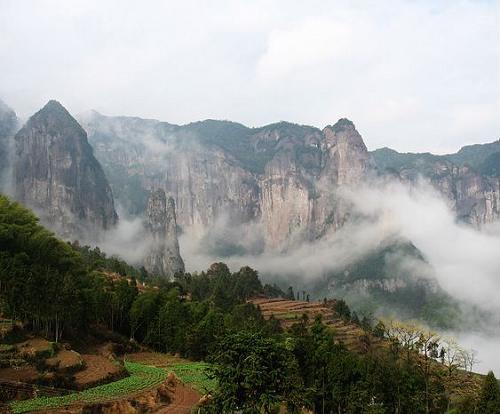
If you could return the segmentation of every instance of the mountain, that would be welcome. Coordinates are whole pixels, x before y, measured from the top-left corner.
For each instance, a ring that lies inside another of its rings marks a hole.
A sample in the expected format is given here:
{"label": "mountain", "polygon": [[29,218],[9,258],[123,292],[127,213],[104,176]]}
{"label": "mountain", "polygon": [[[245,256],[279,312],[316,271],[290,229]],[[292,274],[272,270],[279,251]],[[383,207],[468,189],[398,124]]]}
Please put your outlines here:
{"label": "mountain", "polygon": [[87,140],[87,135],[78,123],[58,101],[49,101],[43,108],[31,117],[15,136],[16,152],[14,172],[16,198],[39,214],[42,222],[65,238],[94,240],[105,230],[112,228],[117,222],[117,215],[110,186],[98,161],[94,156],[93,151]]}
{"label": "mountain", "polygon": [[14,111],[1,100],[0,101],[0,191],[10,192],[11,179],[10,168],[10,161],[12,157],[13,149],[13,138],[18,128],[19,121]]}
{"label": "mountain", "polygon": [[373,163],[360,135],[350,121],[344,120],[320,130],[316,128],[282,122],[259,128],[249,128],[233,122],[208,120],[180,126],[152,120],[123,117],[107,117],[92,111],[80,120],[110,181],[116,198],[133,214],[145,214],[148,188],[155,187],[162,188],[175,199],[178,223],[184,233],[197,233],[215,224],[221,216],[229,217],[229,223],[260,223],[265,248],[281,251],[305,240],[313,240],[341,226],[349,216],[348,205],[335,194],[338,188],[360,182],[373,168]]}
{"label": "mountain", "polygon": [[411,183],[423,178],[442,194],[447,200],[450,207],[455,210],[459,220],[478,226],[492,222],[500,217],[500,140],[488,144],[465,146],[455,154],[441,155],[435,155],[428,153],[400,153],[388,148],[377,149],[371,153],[381,174],[389,174]]}
{"label": "mountain", "polygon": [[[483,172],[486,168],[493,169],[496,161],[488,156],[499,147],[500,143],[466,147],[457,153],[444,156],[429,154],[402,154],[390,149],[369,152],[354,124],[346,118],[322,129],[285,122],[250,128],[236,122],[208,120],[181,125],[133,117],[108,117],[93,111],[79,118],[109,179],[117,201],[133,215],[147,216],[150,188],[162,189],[174,200],[179,231],[188,240],[199,237],[202,251],[216,257],[250,254],[257,255],[263,252],[279,255],[307,242],[330,237],[345,225],[356,221],[349,202],[342,195],[343,189],[357,187],[377,177],[391,177],[412,184],[422,177],[443,194],[459,219],[478,225],[495,220],[500,212],[498,177]],[[431,313],[430,319],[436,320],[436,309],[428,304],[449,301],[433,278],[431,267],[409,240],[387,245],[374,246],[370,253],[336,272],[328,272],[316,281],[300,287],[319,297],[335,295],[348,297],[351,302],[373,309],[378,306],[408,309],[408,315],[414,317]],[[296,281],[283,273],[279,280]],[[395,256],[407,259],[404,263],[395,263]],[[405,264],[419,262],[411,269]],[[439,312],[444,314],[450,310],[442,307]]]}

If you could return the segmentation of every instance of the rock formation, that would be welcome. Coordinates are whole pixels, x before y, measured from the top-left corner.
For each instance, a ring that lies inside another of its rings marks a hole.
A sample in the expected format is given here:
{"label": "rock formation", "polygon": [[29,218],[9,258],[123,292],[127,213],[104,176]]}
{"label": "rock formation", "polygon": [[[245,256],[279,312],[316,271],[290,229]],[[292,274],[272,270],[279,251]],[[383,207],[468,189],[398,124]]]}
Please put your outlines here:
{"label": "rock formation", "polygon": [[11,161],[13,153],[13,139],[18,127],[18,120],[15,112],[2,101],[0,99],[0,192],[4,192],[11,193],[11,174],[12,168]]}
{"label": "rock formation", "polygon": [[486,223],[490,223],[500,218],[500,169],[492,168],[491,161],[500,151],[500,142],[496,141],[490,144],[476,145],[464,148],[455,154],[439,156],[427,153],[423,154],[402,154],[386,148],[374,151],[373,154],[378,167],[381,173],[388,173],[395,176],[405,182],[413,183],[421,179],[426,181],[442,194],[447,201],[449,206],[455,211],[458,219],[478,227]]}
{"label": "rock formation", "polygon": [[248,128],[232,122],[211,120],[180,126],[155,121],[121,117],[117,118],[106,117],[94,112],[81,120],[99,159],[111,180],[115,196],[121,201],[136,200],[130,212],[139,213],[145,209],[144,192],[149,187],[161,187],[175,199],[178,223],[184,231],[196,231],[213,225],[221,215],[232,217],[235,223],[258,223],[263,226],[263,234],[267,248],[282,250],[297,242],[315,239],[342,225],[348,214],[348,208],[337,196],[337,189],[343,186],[354,185],[373,169],[373,163],[360,135],[350,121],[344,119],[322,131],[316,128],[283,122],[259,128]]}
{"label": "rock formation", "polygon": [[179,251],[179,246],[177,236],[177,225],[174,200],[170,197],[167,198],[164,190],[159,189],[152,192],[148,201],[147,212],[147,228],[152,241],[152,246],[150,252],[145,260],[145,267],[150,273],[161,276],[174,277],[175,273],[184,271],[184,264]]}
{"label": "rock formation", "polygon": [[[306,240],[315,240],[338,230],[350,218],[351,206],[338,193],[345,187],[356,187],[372,175],[388,175],[413,184],[422,176],[445,197],[460,219],[475,225],[490,222],[500,217],[500,173],[500,157],[490,158],[493,153],[500,154],[500,142],[464,148],[456,154],[437,156],[430,154],[400,154],[391,150],[368,151],[361,136],[351,121],[344,119],[322,129],[282,122],[258,128],[249,128],[233,122],[208,120],[180,126],[157,121],[123,117],[107,117],[94,112],[82,119],[82,123],[110,180],[115,196],[124,204],[129,203],[129,211],[134,214],[145,214],[148,188],[162,188],[175,199],[178,224],[185,233],[192,234],[218,225],[221,215],[228,229],[242,223],[257,224],[267,250],[284,251]],[[240,234],[242,240],[248,235]]]}
{"label": "rock formation", "polygon": [[55,101],[50,101],[40,111],[33,115],[15,136],[16,152],[14,171],[16,198],[39,214],[42,222],[62,237],[74,239],[95,240],[103,230],[109,229],[116,224],[117,220],[112,193],[101,166],[94,156],[93,151],[87,140],[87,135],[78,123],[61,104]]}

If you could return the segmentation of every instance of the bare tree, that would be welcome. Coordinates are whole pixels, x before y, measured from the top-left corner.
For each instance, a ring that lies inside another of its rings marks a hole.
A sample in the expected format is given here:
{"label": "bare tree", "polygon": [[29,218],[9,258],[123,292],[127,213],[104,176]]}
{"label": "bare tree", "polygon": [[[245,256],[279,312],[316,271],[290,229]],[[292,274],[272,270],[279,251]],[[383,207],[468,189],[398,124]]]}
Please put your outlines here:
{"label": "bare tree", "polygon": [[442,364],[446,366],[448,376],[452,377],[455,372],[460,368],[464,366],[464,357],[463,355],[464,351],[453,338],[444,338],[441,343],[440,353],[440,357]]}
{"label": "bare tree", "polygon": [[463,368],[468,372],[471,374],[475,365],[480,362],[477,358],[477,351],[473,349],[469,350],[462,350],[461,353],[461,357],[463,361]]}

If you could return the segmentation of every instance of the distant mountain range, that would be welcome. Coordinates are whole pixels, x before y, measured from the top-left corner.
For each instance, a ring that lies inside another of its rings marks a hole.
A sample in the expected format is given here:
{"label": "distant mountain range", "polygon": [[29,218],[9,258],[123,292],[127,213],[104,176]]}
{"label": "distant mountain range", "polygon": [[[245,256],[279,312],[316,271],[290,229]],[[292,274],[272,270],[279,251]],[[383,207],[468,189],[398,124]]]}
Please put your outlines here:
{"label": "distant mountain range", "polygon": [[[57,102],[51,101],[15,135],[17,120],[5,104],[0,105],[0,157],[16,147],[13,165],[17,198],[49,217],[68,222],[63,227],[71,233],[72,224],[79,220],[86,229],[90,223],[105,231],[116,224],[115,202],[124,207],[128,215],[145,218],[152,215],[150,195],[161,189],[172,201],[177,232],[202,238],[212,228],[225,225],[224,240],[209,240],[221,257],[236,253],[286,252],[303,243],[318,240],[333,234],[353,219],[350,203],[339,195],[343,188],[354,188],[376,177],[391,177],[411,185],[420,179],[428,182],[441,193],[459,219],[476,227],[496,220],[500,214],[500,141],[464,147],[455,154],[444,155],[399,153],[386,147],[369,152],[351,120],[342,119],[322,129],[285,122],[254,128],[228,121],[208,120],[182,125],[132,117],[108,117],[93,111],[76,117],[78,122]],[[337,275],[325,275],[326,284],[338,292],[346,289],[392,293],[414,286],[407,282],[389,282],[391,274],[384,269],[371,272],[360,271],[353,263],[347,281]],[[409,241],[402,240],[395,246],[382,246],[373,253],[375,262],[386,254],[387,249],[400,248],[417,256],[421,255]],[[181,263],[182,259],[157,259],[149,257],[151,263]],[[436,293],[439,289],[435,286],[426,286],[427,291]],[[171,247],[177,244],[170,222],[168,231],[175,239]],[[316,287],[317,294],[324,294],[324,288]],[[66,211],[75,219],[67,219]]]}

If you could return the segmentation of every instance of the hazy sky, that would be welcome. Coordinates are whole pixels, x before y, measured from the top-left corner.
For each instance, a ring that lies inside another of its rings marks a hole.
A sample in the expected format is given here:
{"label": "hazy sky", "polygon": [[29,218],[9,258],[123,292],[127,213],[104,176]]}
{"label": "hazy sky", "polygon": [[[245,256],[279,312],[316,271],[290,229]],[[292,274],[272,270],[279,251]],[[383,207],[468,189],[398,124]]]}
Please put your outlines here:
{"label": "hazy sky", "polygon": [[51,98],[59,99],[73,114],[92,108],[109,115],[133,115],[183,123],[206,118],[229,119],[253,126],[284,120],[322,127],[344,116],[354,121],[370,149],[387,146],[406,151],[454,151],[466,143],[491,141],[500,138],[500,1],[417,1],[302,1],[282,0],[206,1],[16,0],[0,0],[0,97],[25,118]]}

